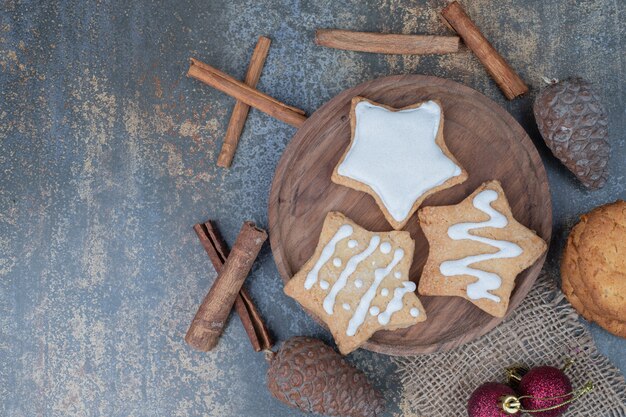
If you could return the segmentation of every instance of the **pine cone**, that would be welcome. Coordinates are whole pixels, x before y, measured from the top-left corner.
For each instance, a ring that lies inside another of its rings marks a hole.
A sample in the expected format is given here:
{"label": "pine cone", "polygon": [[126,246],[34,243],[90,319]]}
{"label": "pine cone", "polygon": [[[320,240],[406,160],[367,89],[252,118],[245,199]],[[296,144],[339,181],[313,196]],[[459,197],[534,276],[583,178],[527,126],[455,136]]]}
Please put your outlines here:
{"label": "pine cone", "polygon": [[384,398],[369,382],[364,374],[352,366],[333,349],[317,339],[305,337],[295,337],[286,341],[271,360],[267,376],[267,384],[272,395],[283,403],[307,412],[324,414],[329,416],[354,417],[373,417],[380,416],[384,410]]}
{"label": "pine cone", "polygon": [[610,146],[607,140],[607,129],[608,121],[605,109],[589,83],[579,78],[576,78],[553,83],[541,90],[534,103],[533,111],[541,134],[544,140],[553,153],[588,188],[595,189],[603,187],[608,177],[608,162],[610,151]]}

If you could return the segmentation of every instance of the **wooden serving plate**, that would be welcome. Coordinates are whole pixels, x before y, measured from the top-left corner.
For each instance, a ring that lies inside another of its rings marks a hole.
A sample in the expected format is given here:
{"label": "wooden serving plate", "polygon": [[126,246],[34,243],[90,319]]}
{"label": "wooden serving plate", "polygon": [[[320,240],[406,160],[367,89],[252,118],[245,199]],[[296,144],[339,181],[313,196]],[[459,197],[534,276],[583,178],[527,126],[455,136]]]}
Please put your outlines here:
{"label": "wooden serving plate", "polygon": [[[457,204],[487,180],[498,179],[502,184],[515,218],[550,243],[552,222],[551,199],[545,170],[537,151],[527,134],[509,113],[482,94],[459,83],[435,77],[416,75],[402,75],[382,78],[366,82],[343,92],[325,104],[304,123],[287,147],[275,172],[269,202],[269,225],[272,250],[280,274],[286,283],[314,253],[326,213],[330,211],[340,211],[367,229],[375,231],[392,230],[371,196],[331,182],[331,174],[350,141],[350,100],[357,95],[394,107],[401,107],[428,99],[440,99],[444,114],[444,136],[448,147],[469,174],[469,179],[464,183],[434,194],[423,203],[421,207]],[[363,347],[369,350],[392,355],[411,355],[451,349],[483,335],[503,320],[486,314],[466,300],[456,297],[437,297],[419,296],[427,312],[428,320],[406,329],[377,332]],[[411,279],[417,284],[428,254],[428,245],[415,214],[405,227],[416,242],[415,254],[410,273]],[[535,281],[545,260],[545,255],[516,278],[516,286],[511,296],[508,314],[521,303]]]}

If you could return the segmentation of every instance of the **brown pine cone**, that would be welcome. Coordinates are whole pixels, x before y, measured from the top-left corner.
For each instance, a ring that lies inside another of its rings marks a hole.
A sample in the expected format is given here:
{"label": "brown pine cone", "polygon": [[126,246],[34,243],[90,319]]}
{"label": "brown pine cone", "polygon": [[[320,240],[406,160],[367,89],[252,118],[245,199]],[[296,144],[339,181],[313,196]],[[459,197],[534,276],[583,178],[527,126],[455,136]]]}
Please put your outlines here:
{"label": "brown pine cone", "polygon": [[592,89],[591,84],[579,78],[575,78],[553,83],[541,90],[534,103],[533,110],[540,132],[544,140],[553,153],[587,188],[596,189],[604,186],[608,177],[608,163],[610,152],[610,145],[607,140],[607,129],[608,121],[606,112],[598,97]]}
{"label": "brown pine cone", "polygon": [[317,339],[305,337],[295,337],[286,341],[271,359],[267,377],[267,384],[272,395],[283,403],[307,412],[339,417],[373,417],[380,416],[384,410],[384,398],[369,382],[364,374],[350,364],[333,349]]}

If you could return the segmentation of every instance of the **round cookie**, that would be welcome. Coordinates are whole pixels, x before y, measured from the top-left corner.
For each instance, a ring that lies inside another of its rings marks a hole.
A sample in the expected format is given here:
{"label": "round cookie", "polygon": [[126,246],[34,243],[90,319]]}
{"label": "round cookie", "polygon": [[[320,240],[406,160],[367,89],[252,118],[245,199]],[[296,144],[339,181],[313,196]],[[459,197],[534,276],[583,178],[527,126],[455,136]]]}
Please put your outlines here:
{"label": "round cookie", "polygon": [[603,315],[615,320],[626,320],[626,202],[619,201],[598,208],[582,218],[586,225],[578,244],[580,274],[578,279],[584,279],[584,284],[594,304]]}
{"label": "round cookie", "polygon": [[587,320],[594,321],[612,333],[626,338],[626,202],[618,201],[614,203],[599,207],[581,217],[581,221],[572,229],[564,252],[561,264],[562,288],[569,301]]}
{"label": "round cookie", "polygon": [[626,338],[626,322],[608,319],[595,315],[585,307],[578,296],[574,293],[570,282],[566,275],[562,275],[562,289],[568,300],[572,305],[586,320],[596,323],[611,333],[621,337]]}
{"label": "round cookie", "polygon": [[[561,266],[562,289],[571,303],[584,318],[590,321],[594,321],[593,316],[600,314],[592,303],[585,305],[581,302],[581,298],[587,300],[589,299],[584,283],[580,280],[579,261],[577,246],[581,236],[584,231],[587,223],[582,221],[575,225],[571,232],[563,254]],[[576,288],[576,294],[573,293]]]}

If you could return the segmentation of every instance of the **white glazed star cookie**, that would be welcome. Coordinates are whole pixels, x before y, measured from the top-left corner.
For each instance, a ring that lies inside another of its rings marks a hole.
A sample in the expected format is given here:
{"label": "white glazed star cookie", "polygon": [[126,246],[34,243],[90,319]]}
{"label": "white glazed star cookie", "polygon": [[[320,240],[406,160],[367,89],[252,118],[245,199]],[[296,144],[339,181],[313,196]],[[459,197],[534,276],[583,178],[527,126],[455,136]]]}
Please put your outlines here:
{"label": "white glazed star cookie", "polygon": [[418,103],[398,109],[376,103],[361,97],[355,97],[352,101],[350,116],[352,129],[351,142],[335,169],[331,178],[333,182],[368,193],[373,197],[394,229],[401,230],[427,196],[462,182],[467,179],[467,174],[447,148],[443,136],[443,126],[444,120],[441,104],[435,100]]}
{"label": "white glazed star cookie", "polygon": [[408,232],[386,232],[376,233],[365,230],[340,213],[331,211],[325,219],[318,245],[313,255],[285,286],[285,293],[296,300],[305,308],[327,324],[342,354],[346,354],[359,347],[376,331],[382,329],[391,330],[410,326],[427,319],[424,309],[414,292],[417,286],[409,280],[408,274],[413,259],[414,243]]}
{"label": "white glazed star cookie", "polygon": [[419,283],[419,293],[423,295],[446,295],[463,297],[493,316],[503,317],[507,311],[510,295],[514,287],[516,276],[535,262],[547,250],[547,245],[537,234],[514,219],[503,189],[498,181],[491,181],[483,184],[462,202],[454,206],[426,207],[418,212],[421,226],[429,243],[429,255]]}

